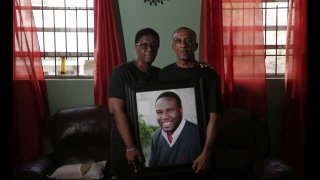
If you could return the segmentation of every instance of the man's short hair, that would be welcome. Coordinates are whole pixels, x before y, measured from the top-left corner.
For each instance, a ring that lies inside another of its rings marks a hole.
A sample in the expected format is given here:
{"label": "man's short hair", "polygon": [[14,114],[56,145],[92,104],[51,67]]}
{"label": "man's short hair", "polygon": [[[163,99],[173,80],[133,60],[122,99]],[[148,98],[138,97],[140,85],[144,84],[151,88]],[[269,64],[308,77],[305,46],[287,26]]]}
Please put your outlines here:
{"label": "man's short hair", "polygon": [[167,91],[162,93],[161,93],[156,100],[156,103],[160,98],[165,97],[171,97],[175,99],[177,103],[178,106],[181,107],[182,107],[181,104],[181,100],[179,96],[175,93],[171,91]]}
{"label": "man's short hair", "polygon": [[160,45],[160,39],[158,34],[154,29],[150,28],[145,28],[140,30],[136,33],[135,40],[135,44],[139,42],[140,38],[145,35],[153,35],[157,40]]}
{"label": "man's short hair", "polygon": [[195,31],[190,28],[186,27],[179,27],[179,28],[175,30],[172,36],[173,37],[175,33],[179,30],[183,29],[188,30],[192,33],[195,39],[196,40],[197,40],[197,36],[195,32]]}

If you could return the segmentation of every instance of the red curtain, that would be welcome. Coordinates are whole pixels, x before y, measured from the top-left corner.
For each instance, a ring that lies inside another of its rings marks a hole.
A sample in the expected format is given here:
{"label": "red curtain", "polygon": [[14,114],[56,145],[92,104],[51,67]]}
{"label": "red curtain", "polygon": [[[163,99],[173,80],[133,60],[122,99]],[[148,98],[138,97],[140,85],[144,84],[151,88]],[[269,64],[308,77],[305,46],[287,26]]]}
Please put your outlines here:
{"label": "red curtain", "polygon": [[283,129],[284,136],[283,147],[283,157],[289,164],[293,166],[297,173],[299,179],[304,179],[305,165],[305,153],[306,141],[305,137],[306,121],[306,109],[307,75],[307,37],[306,0],[291,0],[290,2],[288,23],[286,53],[286,65],[285,88],[285,115]]}
{"label": "red curtain", "polygon": [[221,80],[221,85],[225,106],[245,109],[250,112],[255,116],[262,118],[266,118],[267,105],[266,98],[266,83],[263,28],[263,21],[262,0],[202,0],[200,36],[200,55],[199,59],[207,62],[212,65],[220,76]]}
{"label": "red curtain", "polygon": [[15,0],[13,6],[13,148],[14,152],[13,157],[13,164],[16,165],[26,162],[38,156],[39,152],[39,147],[40,127],[49,113],[46,85],[43,72],[40,49],[35,25],[30,0]]}
{"label": "red curtain", "polygon": [[95,0],[94,3],[94,44],[95,48],[94,52],[95,62],[94,88],[94,101],[96,105],[107,105],[108,88],[109,76],[114,67],[123,62],[122,61],[120,47],[119,43],[118,32],[115,21],[115,15],[113,5],[113,1],[105,0]]}

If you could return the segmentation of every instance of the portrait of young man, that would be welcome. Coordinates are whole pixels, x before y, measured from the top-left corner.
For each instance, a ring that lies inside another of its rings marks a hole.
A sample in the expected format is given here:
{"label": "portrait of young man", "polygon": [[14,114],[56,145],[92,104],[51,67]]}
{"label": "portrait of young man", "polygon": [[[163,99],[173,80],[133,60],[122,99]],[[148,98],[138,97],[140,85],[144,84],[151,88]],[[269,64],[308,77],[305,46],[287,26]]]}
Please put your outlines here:
{"label": "portrait of young man", "polygon": [[171,91],[165,91],[159,95],[155,102],[156,119],[160,127],[153,135],[151,141],[151,153],[149,161],[149,166],[152,167],[165,166],[172,165],[191,164],[201,152],[201,148],[198,125],[188,120],[183,117],[183,110],[181,102],[181,98],[175,93]]}

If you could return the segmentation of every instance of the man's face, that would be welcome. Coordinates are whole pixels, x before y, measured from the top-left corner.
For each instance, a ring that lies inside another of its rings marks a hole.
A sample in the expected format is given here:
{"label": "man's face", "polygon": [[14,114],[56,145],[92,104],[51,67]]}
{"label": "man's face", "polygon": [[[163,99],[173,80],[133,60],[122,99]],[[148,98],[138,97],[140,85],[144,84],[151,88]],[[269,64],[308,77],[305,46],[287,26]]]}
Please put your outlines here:
{"label": "man's face", "polygon": [[197,48],[198,44],[197,45],[195,37],[196,38],[192,32],[190,30],[186,29],[180,29],[176,31],[173,36],[173,42],[172,47],[177,56],[178,60],[194,60],[194,53]]}
{"label": "man's face", "polygon": [[142,61],[140,62],[145,63],[151,65],[155,59],[159,48],[159,43],[156,38],[152,35],[146,34],[148,35],[143,35],[139,40],[139,41],[135,46],[136,53],[137,57],[136,56],[137,61]]}
{"label": "man's face", "polygon": [[157,100],[155,107],[156,109],[156,114],[157,120],[161,128],[166,132],[171,132],[173,133],[180,123],[182,119],[182,108],[178,106],[177,102],[176,101],[173,97],[163,97]]}

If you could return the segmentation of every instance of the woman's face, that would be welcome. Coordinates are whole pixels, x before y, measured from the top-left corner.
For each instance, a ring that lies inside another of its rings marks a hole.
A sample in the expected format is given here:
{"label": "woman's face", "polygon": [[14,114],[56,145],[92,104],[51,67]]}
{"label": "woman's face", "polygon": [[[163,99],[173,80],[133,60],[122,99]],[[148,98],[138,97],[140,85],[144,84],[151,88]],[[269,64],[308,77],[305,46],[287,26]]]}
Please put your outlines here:
{"label": "woman's face", "polygon": [[148,35],[143,35],[139,40],[139,42],[135,45],[136,55],[137,55],[136,60],[139,61],[144,64],[148,64],[151,65],[155,59],[156,58],[159,47],[159,43],[156,38],[152,35],[146,34]]}

